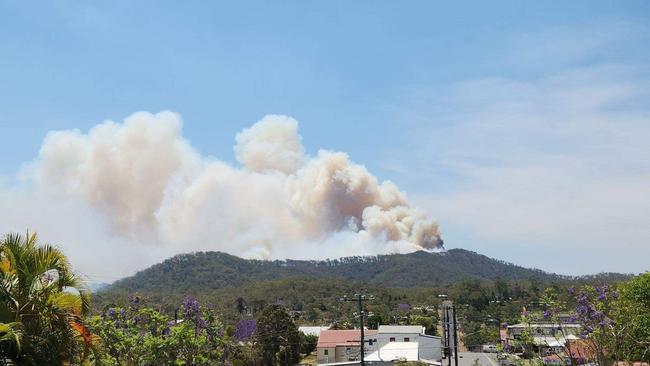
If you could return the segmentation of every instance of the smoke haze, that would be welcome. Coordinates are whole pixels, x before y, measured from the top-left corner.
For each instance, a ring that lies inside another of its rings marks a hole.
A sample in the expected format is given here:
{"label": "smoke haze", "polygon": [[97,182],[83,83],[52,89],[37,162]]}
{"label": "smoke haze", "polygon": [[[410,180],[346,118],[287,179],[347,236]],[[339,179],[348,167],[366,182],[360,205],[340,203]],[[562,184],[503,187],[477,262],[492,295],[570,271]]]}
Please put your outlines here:
{"label": "smoke haze", "polygon": [[173,254],[201,250],[219,250],[242,256],[260,258],[315,258],[439,249],[443,246],[438,225],[423,212],[411,207],[405,194],[389,181],[380,182],[364,166],[354,163],[346,153],[321,150],[314,156],[306,155],[295,118],[269,114],[236,136],[235,155],[241,166],[233,166],[217,159],[200,155],[182,135],[182,123],[179,115],[166,111],[155,114],[139,111],[121,122],[105,121],[85,133],[75,130],[49,132],[44,140],[38,158],[23,170],[14,186],[0,190],[0,206],[4,212],[13,212],[4,223],[3,232],[29,229],[39,231],[43,240],[58,242],[69,252],[74,264],[83,271],[93,274],[126,274]]}

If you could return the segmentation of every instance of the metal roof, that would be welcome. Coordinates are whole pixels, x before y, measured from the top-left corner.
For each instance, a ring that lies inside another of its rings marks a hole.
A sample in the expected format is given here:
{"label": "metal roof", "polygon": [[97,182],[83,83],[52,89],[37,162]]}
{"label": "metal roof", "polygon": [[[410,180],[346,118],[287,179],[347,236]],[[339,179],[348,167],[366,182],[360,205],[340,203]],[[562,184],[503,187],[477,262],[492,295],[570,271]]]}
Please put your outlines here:
{"label": "metal roof", "polygon": [[418,342],[390,342],[373,353],[365,357],[365,360],[370,361],[392,361],[396,360],[407,361],[419,361],[419,346]]}
{"label": "metal roof", "polygon": [[[337,345],[341,345],[358,346],[360,339],[360,330],[324,330],[320,332],[320,333],[317,345],[317,348],[327,348],[336,347]],[[377,334],[377,331],[369,330],[365,330],[365,337],[371,336]]]}
{"label": "metal roof", "polygon": [[421,326],[417,326],[395,325],[380,325],[378,331],[379,334],[386,333],[409,334],[424,334],[425,327]]}

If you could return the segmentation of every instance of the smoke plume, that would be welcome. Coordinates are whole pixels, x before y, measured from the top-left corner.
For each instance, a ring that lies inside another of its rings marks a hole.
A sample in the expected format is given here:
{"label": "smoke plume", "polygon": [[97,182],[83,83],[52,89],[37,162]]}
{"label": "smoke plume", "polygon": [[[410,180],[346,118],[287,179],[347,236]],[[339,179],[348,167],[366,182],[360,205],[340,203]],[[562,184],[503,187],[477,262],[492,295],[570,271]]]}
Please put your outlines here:
{"label": "smoke plume", "polygon": [[[103,223],[110,242],[119,241],[122,248],[160,248],[165,254],[198,250],[220,250],[243,256],[263,258],[340,256],[442,248],[442,242],[437,224],[424,213],[411,207],[405,194],[389,181],[380,182],[364,166],[353,163],[346,153],[321,150],[314,156],[306,155],[295,119],[286,116],[268,115],[236,136],[235,155],[240,166],[201,156],[182,135],[182,123],[179,115],[171,112],[150,113],[138,112],[121,122],[105,121],[85,133],[76,130],[50,132],[44,140],[37,160],[31,165],[30,174],[40,195],[57,198],[55,205],[73,201]],[[67,220],[53,213],[51,220]],[[0,195],[0,205],[8,205],[7,200]],[[25,221],[25,227],[38,228]]]}

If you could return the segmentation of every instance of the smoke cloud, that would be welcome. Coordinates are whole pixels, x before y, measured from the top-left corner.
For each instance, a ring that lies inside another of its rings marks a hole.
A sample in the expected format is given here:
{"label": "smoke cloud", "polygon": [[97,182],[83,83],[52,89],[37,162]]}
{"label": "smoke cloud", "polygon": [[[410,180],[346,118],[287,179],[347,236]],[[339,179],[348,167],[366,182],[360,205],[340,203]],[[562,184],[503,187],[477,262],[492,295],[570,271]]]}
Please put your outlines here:
{"label": "smoke cloud", "polygon": [[[34,198],[37,191],[39,199],[52,208],[52,213],[40,219],[54,222],[74,220],[84,226],[83,233],[94,227],[100,227],[96,243],[75,243],[76,247],[115,246],[143,257],[144,262],[160,259],[141,254],[150,251],[167,254],[200,250],[221,250],[237,255],[260,258],[305,257],[309,258],[439,249],[443,246],[438,225],[423,212],[411,207],[405,194],[389,181],[380,182],[364,166],[354,163],[346,153],[321,150],[314,156],[306,155],[298,130],[298,121],[288,116],[268,115],[237,135],[234,150],[239,166],[200,155],[182,135],[182,122],[179,115],[167,111],[154,114],[139,111],[121,122],[105,121],[85,133],[76,130],[50,132],[45,138],[38,157],[27,170],[31,188],[19,190],[23,196]],[[12,224],[36,229],[28,214],[14,219]],[[0,197],[0,206],[16,205],[16,195],[4,192]],[[74,235],[55,237],[75,241]],[[58,227],[74,227],[74,223],[66,222]],[[111,253],[106,247],[96,253]],[[127,272],[135,268],[122,269]]]}

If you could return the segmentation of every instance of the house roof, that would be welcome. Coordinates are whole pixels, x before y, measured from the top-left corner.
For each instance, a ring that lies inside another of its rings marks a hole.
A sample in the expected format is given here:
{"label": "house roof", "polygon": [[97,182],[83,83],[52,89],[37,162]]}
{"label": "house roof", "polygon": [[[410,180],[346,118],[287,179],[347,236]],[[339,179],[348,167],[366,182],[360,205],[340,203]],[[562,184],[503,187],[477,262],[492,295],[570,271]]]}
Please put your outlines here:
{"label": "house roof", "polygon": [[514,328],[556,328],[560,327],[567,328],[580,328],[582,325],[575,323],[518,323],[520,324],[509,325],[508,327],[509,329]]}
{"label": "house roof", "polygon": [[300,326],[299,325],[298,330],[306,335],[312,335],[319,336],[320,333],[324,330],[328,330],[330,326]]}
{"label": "house roof", "polygon": [[567,343],[567,348],[570,352],[572,358],[579,359],[585,359],[592,360],[597,357],[595,350],[595,345],[592,340],[579,340],[570,340],[568,344]]}
{"label": "house roof", "polygon": [[[358,346],[360,337],[360,330],[324,330],[320,332],[320,333],[317,345],[317,348],[330,348],[335,347],[338,345]],[[377,331],[371,330],[367,330],[364,332],[366,336],[371,336],[377,334]]]}
{"label": "house roof", "polygon": [[378,331],[381,335],[383,333],[412,334],[424,334],[425,327],[421,326],[415,326],[393,325],[380,325]]}
{"label": "house roof", "polygon": [[392,361],[396,360],[411,361],[419,361],[419,347],[418,342],[390,342],[384,346],[379,350],[372,353],[365,358],[366,361]]}
{"label": "house roof", "polygon": [[559,347],[563,347],[566,343],[566,339],[563,337],[541,336],[533,336],[533,343],[534,343],[539,346]]}

